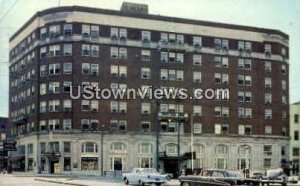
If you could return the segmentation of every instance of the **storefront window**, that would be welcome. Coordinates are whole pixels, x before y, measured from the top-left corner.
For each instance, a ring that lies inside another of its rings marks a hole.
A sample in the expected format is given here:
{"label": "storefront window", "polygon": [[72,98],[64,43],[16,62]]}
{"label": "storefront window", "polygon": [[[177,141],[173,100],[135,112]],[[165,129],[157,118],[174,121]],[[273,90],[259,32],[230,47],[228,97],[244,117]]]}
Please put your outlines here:
{"label": "storefront window", "polygon": [[69,157],[65,157],[64,160],[64,171],[71,171],[71,158]]}
{"label": "storefront window", "polygon": [[82,157],[81,160],[81,170],[98,170],[98,158],[96,157]]}

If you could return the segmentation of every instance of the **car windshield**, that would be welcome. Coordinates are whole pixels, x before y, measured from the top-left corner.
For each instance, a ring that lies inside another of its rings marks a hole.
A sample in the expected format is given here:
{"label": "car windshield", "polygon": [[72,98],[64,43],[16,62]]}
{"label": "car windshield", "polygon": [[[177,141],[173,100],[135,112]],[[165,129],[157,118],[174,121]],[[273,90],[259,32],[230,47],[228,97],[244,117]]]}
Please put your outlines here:
{"label": "car windshield", "polygon": [[229,171],[227,172],[226,173],[226,177],[243,177],[243,175],[241,173],[233,171]]}

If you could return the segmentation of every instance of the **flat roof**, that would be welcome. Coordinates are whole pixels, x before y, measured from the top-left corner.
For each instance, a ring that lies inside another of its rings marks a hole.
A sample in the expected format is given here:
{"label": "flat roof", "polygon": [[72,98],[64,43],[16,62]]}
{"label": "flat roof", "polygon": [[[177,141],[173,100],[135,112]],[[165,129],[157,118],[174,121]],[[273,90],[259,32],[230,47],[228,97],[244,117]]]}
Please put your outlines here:
{"label": "flat roof", "polygon": [[138,14],[128,13],[120,11],[105,9],[96,8],[79,6],[63,6],[61,7],[57,7],[46,9],[42,11],[40,11],[35,14],[21,27],[10,37],[9,41],[11,41],[36,18],[39,17],[56,12],[67,12],[65,11],[71,12],[75,11],[82,12],[97,13],[101,14],[114,15],[128,17],[142,18],[144,19],[164,21],[170,22],[181,23],[208,26],[224,28],[240,30],[259,32],[271,34],[276,34],[281,36],[286,39],[289,39],[289,36],[285,33],[279,30],[273,29],[261,28],[257,27],[247,26],[231,24],[198,20],[182,18],[165,16],[149,14]]}

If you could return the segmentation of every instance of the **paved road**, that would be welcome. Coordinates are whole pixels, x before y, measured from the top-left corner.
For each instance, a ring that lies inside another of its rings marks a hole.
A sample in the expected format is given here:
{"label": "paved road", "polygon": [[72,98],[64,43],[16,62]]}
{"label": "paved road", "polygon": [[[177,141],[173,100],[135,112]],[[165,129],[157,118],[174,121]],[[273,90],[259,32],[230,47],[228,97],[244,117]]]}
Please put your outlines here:
{"label": "paved road", "polygon": [[[122,186],[126,185],[122,182],[118,181],[106,180],[83,178],[72,179],[64,177],[37,177],[31,176],[25,177],[14,175],[4,175],[0,174],[0,186],[58,186],[67,185],[63,183],[68,183],[68,185],[72,185],[91,186]],[[163,185],[168,186],[179,186],[179,184],[178,180],[173,180]],[[52,183],[55,182],[57,183]]]}
{"label": "paved road", "polygon": [[0,186],[62,186],[62,184],[50,183],[41,182],[37,181],[34,180],[34,177],[16,177],[9,175],[2,175],[1,173],[0,178]]}

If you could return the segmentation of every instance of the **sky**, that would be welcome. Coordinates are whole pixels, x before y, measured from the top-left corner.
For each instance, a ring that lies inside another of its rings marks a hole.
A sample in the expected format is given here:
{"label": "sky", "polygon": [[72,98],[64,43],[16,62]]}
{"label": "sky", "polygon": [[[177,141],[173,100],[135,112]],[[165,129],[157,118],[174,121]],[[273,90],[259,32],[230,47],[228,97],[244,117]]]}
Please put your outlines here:
{"label": "sky", "polygon": [[[300,80],[299,76],[300,68],[300,0],[125,0],[129,2],[143,3],[148,4],[150,14],[162,15],[169,16],[209,21],[242,25],[268,28],[280,30],[286,33],[290,36],[290,58],[289,62],[290,72],[290,103],[300,102]],[[9,83],[8,76],[8,61],[9,45],[8,41],[10,36],[15,32],[29,19],[37,12],[51,7],[76,5],[118,10],[120,9],[123,0],[0,0],[0,117],[8,117],[8,87]]]}

